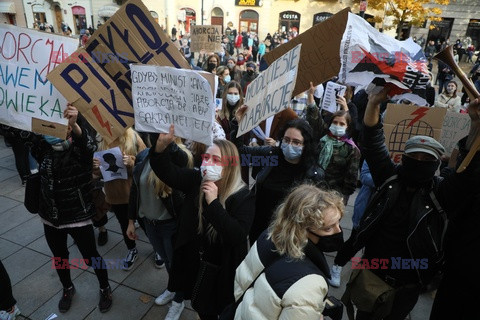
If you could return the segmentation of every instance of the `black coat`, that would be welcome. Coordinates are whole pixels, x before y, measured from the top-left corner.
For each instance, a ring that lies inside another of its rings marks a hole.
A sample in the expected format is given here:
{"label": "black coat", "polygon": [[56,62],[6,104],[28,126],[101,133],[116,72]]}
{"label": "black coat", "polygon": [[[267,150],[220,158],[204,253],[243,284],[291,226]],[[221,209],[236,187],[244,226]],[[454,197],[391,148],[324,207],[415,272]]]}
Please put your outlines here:
{"label": "black coat", "polygon": [[94,139],[89,134],[87,129],[82,128],[82,135],[78,137],[72,134],[72,144],[67,150],[61,151],[56,151],[44,139],[39,136],[33,136],[31,140],[33,144],[32,149],[32,154],[39,164],[39,173],[41,177],[41,184],[39,208],[39,215],[44,219],[57,226],[67,224],[84,221],[91,218],[95,213],[95,209],[92,199],[92,192],[93,188],[92,179],[93,154],[96,149],[96,145]]}
{"label": "black coat", "polygon": [[[204,209],[202,213],[204,220],[204,225],[211,224],[218,234],[214,242],[206,241],[198,235],[198,197],[202,178],[199,170],[181,168],[173,164],[170,158],[170,152],[155,153],[153,147],[150,151],[150,162],[152,169],[160,179],[173,188],[185,192],[185,203],[178,218],[179,222],[178,232],[174,247],[174,254],[173,263],[176,267],[170,278],[169,290],[182,290],[185,294],[185,298],[189,299],[197,275],[199,262],[199,244],[203,243],[204,256],[214,258],[214,262],[220,262],[221,270],[218,279],[216,297],[211,297],[212,303],[216,304],[218,313],[220,313],[226,305],[234,301],[233,290],[233,283],[236,269],[248,252],[248,234],[255,214],[254,203],[254,195],[245,188],[230,196],[226,201],[224,209],[217,198],[208,205],[204,203]],[[172,144],[167,148],[171,148]]]}

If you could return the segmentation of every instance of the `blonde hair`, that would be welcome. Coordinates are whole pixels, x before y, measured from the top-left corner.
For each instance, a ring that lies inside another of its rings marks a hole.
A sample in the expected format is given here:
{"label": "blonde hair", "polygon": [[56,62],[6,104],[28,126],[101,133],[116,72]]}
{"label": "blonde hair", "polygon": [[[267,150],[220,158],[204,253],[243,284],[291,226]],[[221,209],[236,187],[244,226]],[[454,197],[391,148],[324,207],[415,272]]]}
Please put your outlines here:
{"label": "blonde hair", "polygon": [[[228,198],[246,186],[241,177],[241,169],[239,161],[239,154],[235,145],[229,141],[221,139],[215,139],[212,143],[219,147],[221,154],[223,167],[221,183],[218,189],[218,198],[223,208],[225,208],[225,203]],[[203,218],[202,214],[203,210],[203,206],[204,192],[200,190],[199,201],[199,206],[198,217],[199,221],[198,232],[202,234],[203,228]],[[213,239],[216,237],[217,233],[215,229],[209,224],[207,227],[207,234],[208,238]]]}
{"label": "blonde hair", "polygon": [[286,255],[294,259],[302,259],[304,256],[304,249],[308,241],[308,228],[317,229],[324,227],[324,219],[325,209],[332,208],[338,209],[342,218],[344,211],[344,206],[342,197],[335,191],[325,191],[313,185],[308,184],[304,184],[293,189],[281,204],[276,209],[273,220],[268,229],[268,237],[274,244],[278,253],[282,255]]}
{"label": "blonde hair", "polygon": [[138,147],[139,145],[138,141],[142,139],[134,129],[130,127],[123,134],[123,135],[118,138],[113,142],[111,144],[107,144],[107,142],[99,136],[100,138],[98,145],[98,150],[101,151],[109,149],[118,146],[122,152],[126,154],[126,155],[135,156],[139,153]]}
{"label": "blonde hair", "polygon": [[[158,177],[151,169],[147,179],[147,183],[152,184],[155,190],[155,194],[159,197],[164,198],[172,194],[172,188],[170,187],[161,180]],[[188,157],[188,161],[187,166],[189,168],[193,168],[193,158],[192,154],[186,147],[182,142],[181,138],[175,137],[175,142],[181,150],[182,150],[186,153]]]}

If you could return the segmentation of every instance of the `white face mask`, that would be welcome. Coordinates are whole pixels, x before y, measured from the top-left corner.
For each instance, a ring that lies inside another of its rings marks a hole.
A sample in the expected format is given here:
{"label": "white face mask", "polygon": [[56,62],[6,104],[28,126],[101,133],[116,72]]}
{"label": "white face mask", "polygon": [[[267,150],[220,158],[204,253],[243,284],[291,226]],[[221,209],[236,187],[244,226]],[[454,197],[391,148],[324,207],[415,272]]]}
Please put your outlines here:
{"label": "white face mask", "polygon": [[240,99],[240,95],[231,94],[227,94],[227,100],[231,105],[235,105]]}
{"label": "white face mask", "polygon": [[215,182],[221,179],[223,167],[222,166],[214,165],[201,165],[200,169],[202,177],[204,181],[210,181]]}
{"label": "white face mask", "polygon": [[340,137],[344,136],[346,133],[346,127],[339,126],[332,124],[331,125],[329,129],[331,133],[335,136]]}

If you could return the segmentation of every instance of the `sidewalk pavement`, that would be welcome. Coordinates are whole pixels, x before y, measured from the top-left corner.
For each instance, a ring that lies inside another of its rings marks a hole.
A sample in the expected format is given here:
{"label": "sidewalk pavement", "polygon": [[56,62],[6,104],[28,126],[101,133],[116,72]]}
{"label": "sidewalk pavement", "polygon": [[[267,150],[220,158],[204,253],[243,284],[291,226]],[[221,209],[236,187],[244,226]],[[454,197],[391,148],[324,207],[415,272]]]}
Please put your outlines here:
{"label": "sidewalk pavement", "polygon": [[[62,287],[55,270],[52,267],[51,253],[45,239],[42,224],[38,216],[30,214],[23,205],[24,189],[17,173],[12,150],[6,147],[3,138],[0,136],[0,257],[12,281],[13,293],[22,314],[19,319],[45,320],[54,313],[60,319],[74,320],[79,319],[141,319],[145,320],[163,319],[168,311],[168,306],[156,306],[153,300],[166,289],[168,276],[165,268],[159,270],[154,267],[154,255],[152,247],[142,231],[137,232],[140,238],[137,242],[139,257],[130,271],[109,269],[109,278],[113,293],[113,306],[109,312],[102,314],[97,307],[99,296],[97,280],[91,268],[84,270],[72,270],[72,278],[77,291],[70,310],[64,314],[60,313],[57,306],[62,293]],[[127,250],[122,238],[119,224],[110,212],[107,226],[109,239],[106,245],[98,248],[101,255],[106,259],[121,259],[125,257]],[[433,300],[430,293],[421,296],[411,315],[411,320],[423,320],[428,319]],[[350,235],[352,224],[351,219],[355,194],[350,198],[346,213],[341,224],[345,234],[345,240]],[[344,291],[350,272],[350,262],[342,270],[342,286],[338,288],[330,287],[329,294],[340,298]],[[180,320],[195,320],[197,317],[188,300]],[[69,236],[70,258],[82,258],[77,248]],[[334,256],[330,254],[326,259],[332,265]],[[345,310],[343,320],[347,319]]]}

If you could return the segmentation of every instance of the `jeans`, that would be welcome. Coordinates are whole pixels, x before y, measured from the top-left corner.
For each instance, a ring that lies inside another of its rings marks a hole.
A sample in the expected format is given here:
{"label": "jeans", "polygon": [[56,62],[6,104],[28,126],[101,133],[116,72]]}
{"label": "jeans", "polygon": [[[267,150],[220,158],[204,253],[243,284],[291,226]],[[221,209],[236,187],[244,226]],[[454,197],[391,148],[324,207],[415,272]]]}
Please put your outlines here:
{"label": "jeans", "polygon": [[[89,225],[81,227],[58,229],[44,224],[44,230],[47,243],[55,258],[67,259],[69,259],[69,253],[67,245],[67,235],[69,234],[74,240],[78,248],[84,259],[88,260],[87,266],[91,266],[93,260],[103,260],[96,248],[96,245],[93,226]],[[73,285],[70,273],[70,269],[66,268],[57,268],[56,271],[64,288],[68,288]],[[109,286],[107,269],[99,268],[95,268],[94,271],[99,282],[100,288],[104,289]],[[101,265],[105,265],[104,261]]]}
{"label": "jeans", "polygon": [[2,262],[0,260],[0,310],[7,310],[14,306],[16,303],[16,301],[13,296],[11,282],[8,274]]}
{"label": "jeans", "polygon": [[[167,221],[151,220],[144,217],[141,218],[144,225],[146,234],[156,253],[160,254],[165,263],[166,268],[169,275],[170,275],[172,271],[171,267],[173,255],[173,237],[177,230],[177,222],[173,219]],[[174,301],[179,303],[183,301],[184,292],[176,292],[175,295]]]}

